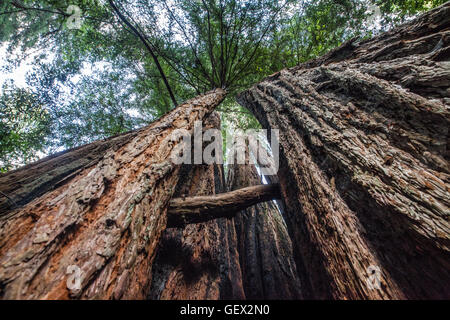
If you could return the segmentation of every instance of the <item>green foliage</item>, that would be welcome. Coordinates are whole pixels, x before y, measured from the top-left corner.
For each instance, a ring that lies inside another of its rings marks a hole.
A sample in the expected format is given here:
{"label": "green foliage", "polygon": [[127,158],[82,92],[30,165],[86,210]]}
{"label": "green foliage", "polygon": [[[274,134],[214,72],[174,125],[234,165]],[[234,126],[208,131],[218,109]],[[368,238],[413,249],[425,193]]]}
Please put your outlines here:
{"label": "green foliage", "polygon": [[245,130],[250,129],[257,129],[261,128],[261,126],[255,117],[249,111],[238,104],[234,99],[230,97],[225,100],[217,109],[221,114],[221,120],[229,125],[231,124],[234,128],[239,129]]}
{"label": "green foliage", "polygon": [[3,93],[0,99],[0,172],[6,171],[17,166],[37,159],[35,154],[40,151],[42,152],[47,144],[47,138],[50,134],[51,120],[48,111],[43,107],[32,93],[25,89],[17,88],[10,83],[6,83],[2,88]]}
{"label": "green foliage", "polygon": [[72,147],[125,132],[144,125],[151,116],[143,117],[139,115],[139,105],[135,98],[132,90],[127,86],[131,85],[125,80],[121,79],[119,75],[113,72],[103,72],[94,79],[87,81],[80,80],[73,90],[77,92],[77,97],[66,104],[53,109],[55,133],[52,138],[57,141],[57,145],[63,145],[67,147]]}
{"label": "green foliage", "polygon": [[[227,88],[230,94],[253,83],[256,67],[262,56],[264,46],[266,46],[270,30],[276,27],[283,12],[293,1],[287,0],[282,1],[264,0],[254,1],[232,0],[202,0],[198,1],[176,0],[172,1],[164,0],[155,1],[136,1],[134,5],[129,7],[127,11],[139,12],[138,17],[147,16],[146,21],[142,23],[140,28],[143,33],[153,35],[150,40],[163,61],[176,71],[178,80],[199,93],[218,87]],[[152,8],[143,14],[144,2]]]}
{"label": "green foliage", "polygon": [[[49,153],[120,133],[140,127],[158,118],[174,107],[154,59],[142,40],[119,18],[107,1],[93,0],[11,0],[0,2],[0,44],[8,47],[2,71],[12,71],[23,62],[31,62],[34,68],[27,76],[28,89],[4,88],[2,95],[0,152],[3,170],[17,164],[32,161],[41,152]],[[375,4],[380,7],[382,26],[391,26],[427,9],[445,2],[444,0],[338,0],[299,1],[249,0],[118,0],[114,2],[126,19],[135,27],[155,53],[177,101],[181,102],[198,94],[216,87],[228,88],[229,96],[220,107],[223,128],[259,128],[259,124],[253,116],[234,101],[234,95],[280,69],[293,66],[323,54],[352,37],[366,37],[378,28],[371,24],[369,6]],[[69,4],[80,7],[82,26],[78,29],[69,29],[67,22],[70,16],[67,12]]]}
{"label": "green foliage", "polygon": [[293,14],[285,18],[277,29],[272,33],[270,41],[271,45],[266,48],[265,56],[266,60],[260,68],[267,73],[272,73],[286,67],[291,67],[319,56],[338,46],[352,37],[363,36],[367,35],[370,31],[366,25],[366,21],[369,13],[365,2],[357,0],[320,0],[318,1],[306,1],[297,6]]}
{"label": "green foliage", "polygon": [[426,11],[447,2],[447,0],[372,0],[373,3],[380,7],[380,10],[383,17],[383,23],[385,27],[391,27],[396,24],[404,22],[407,19],[421,12]]}

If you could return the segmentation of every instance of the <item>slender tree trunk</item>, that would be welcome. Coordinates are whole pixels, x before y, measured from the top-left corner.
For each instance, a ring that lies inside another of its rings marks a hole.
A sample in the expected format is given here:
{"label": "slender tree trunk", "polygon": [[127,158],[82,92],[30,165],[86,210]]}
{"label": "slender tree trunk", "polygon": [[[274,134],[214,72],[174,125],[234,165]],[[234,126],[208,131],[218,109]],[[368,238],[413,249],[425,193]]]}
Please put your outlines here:
{"label": "slender tree trunk", "polygon": [[[238,213],[234,219],[237,234],[239,255],[245,294],[248,299],[301,299],[301,293],[300,284],[293,256],[292,246],[285,222],[272,201],[257,204]],[[227,184],[230,191],[249,186],[261,185],[261,179],[256,170],[255,165],[230,165]]]}
{"label": "slender tree trunk", "polygon": [[[225,91],[218,89],[186,102],[149,126],[134,132],[78,148],[43,160],[13,172],[0,176],[0,189],[2,197],[0,223],[0,296],[9,299],[38,299],[92,298],[139,299],[147,297],[150,288],[152,273],[152,264],[161,233],[165,229],[167,205],[173,194],[178,181],[180,166],[173,164],[169,157],[176,143],[170,142],[169,138],[174,129],[183,128],[192,131],[196,120],[203,120],[224,99]],[[81,279],[80,287],[69,279],[73,275],[79,275]]]}
{"label": "slender tree trunk", "polygon": [[[166,229],[163,234],[153,266],[154,274],[149,299],[244,299],[244,295],[236,241],[236,233],[231,219],[222,218],[203,223],[186,225],[183,229]],[[182,198],[188,196],[211,195],[226,192],[222,165],[184,165],[180,172],[180,178],[174,196]],[[212,128],[220,128],[220,117],[214,113],[205,124],[205,129]]]}
{"label": "slender tree trunk", "polygon": [[449,223],[450,201],[449,169],[450,29],[450,1],[442,6],[394,30],[362,42],[350,41],[322,58],[272,75],[238,97],[239,102],[254,113],[264,128],[280,129],[280,185],[286,204],[286,221],[291,235],[303,292],[307,298],[374,299],[401,298],[450,298],[450,227]]}

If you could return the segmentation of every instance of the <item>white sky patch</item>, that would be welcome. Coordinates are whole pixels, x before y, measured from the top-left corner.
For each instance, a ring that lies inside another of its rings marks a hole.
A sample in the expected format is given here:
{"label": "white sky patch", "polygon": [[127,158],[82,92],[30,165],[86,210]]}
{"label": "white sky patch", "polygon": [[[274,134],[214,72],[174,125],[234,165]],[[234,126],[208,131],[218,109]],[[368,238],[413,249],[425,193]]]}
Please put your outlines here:
{"label": "white sky patch", "polygon": [[372,14],[371,15],[368,19],[367,24],[369,25],[370,29],[376,31],[381,29],[382,27],[382,16],[381,12],[380,7],[375,4],[370,4],[368,8],[368,12]]}
{"label": "white sky patch", "polygon": [[[0,94],[1,92],[1,86],[8,80],[14,80],[16,85],[23,88],[27,86],[26,81],[26,73],[30,71],[33,66],[31,63],[32,59],[27,63],[23,63],[17,68],[12,72],[8,73],[1,69],[0,70]],[[3,44],[0,48],[0,66],[6,65],[7,49],[7,44]]]}
{"label": "white sky patch", "polygon": [[[78,84],[83,77],[96,77],[98,73],[102,72],[110,67],[110,62],[100,61],[93,64],[84,62],[81,69],[80,68],[80,73],[75,75],[71,77],[69,81],[70,81],[74,84]],[[68,94],[69,90],[63,90]]]}
{"label": "white sky patch", "polygon": [[[32,71],[34,65],[35,57],[43,53],[39,51],[32,53],[23,61],[21,63],[18,67],[14,68],[12,72],[6,72],[3,67],[7,64],[6,59],[8,54],[7,49],[9,43],[5,41],[0,47],[0,95],[2,92],[1,87],[5,82],[9,80],[13,80],[16,86],[23,88],[28,87],[26,80],[26,76],[28,72]],[[55,57],[55,53],[47,51],[47,58],[42,61],[44,62],[48,62],[52,61]]]}
{"label": "white sky patch", "polygon": [[130,109],[125,110],[126,113],[132,117],[136,117],[136,118],[141,116],[141,112],[138,110],[134,108]]}

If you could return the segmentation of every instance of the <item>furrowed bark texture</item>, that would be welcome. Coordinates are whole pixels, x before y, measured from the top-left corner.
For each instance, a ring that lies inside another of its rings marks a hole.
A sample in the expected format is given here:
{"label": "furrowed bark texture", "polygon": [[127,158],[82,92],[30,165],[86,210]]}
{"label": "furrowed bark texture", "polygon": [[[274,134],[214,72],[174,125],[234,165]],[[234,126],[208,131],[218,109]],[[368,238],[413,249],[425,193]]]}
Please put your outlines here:
{"label": "furrowed bark texture", "polygon": [[[149,299],[181,299],[185,300],[208,299],[244,299],[241,274],[237,249],[237,239],[232,219],[222,218],[203,223],[187,225],[184,229],[166,229],[161,239],[153,267],[153,276]],[[174,197],[209,195],[226,192],[222,165],[184,165],[180,172],[180,178],[175,192]],[[213,114],[205,125],[206,130],[210,127],[220,128],[220,120],[219,115]]]}
{"label": "furrowed bark texture", "polygon": [[[218,89],[186,102],[147,127],[132,133],[86,146],[52,157],[10,173],[0,176],[1,190],[18,206],[12,209],[3,206],[3,213],[0,219],[0,297],[7,299],[64,299],[68,298],[99,299],[141,299],[147,296],[151,284],[152,266],[156,247],[166,223],[166,208],[178,182],[179,166],[174,165],[170,159],[171,152],[178,142],[170,142],[171,134],[177,127],[193,131],[194,121],[204,119],[224,99],[225,91]],[[73,286],[67,270],[71,276],[79,274],[81,278],[81,287]]]}
{"label": "furrowed bark texture", "polygon": [[[302,295],[293,254],[292,246],[285,222],[273,202],[269,201],[255,205],[238,213],[234,219],[238,242],[239,257],[245,294],[247,299],[300,299]],[[255,165],[230,165],[227,181],[228,189],[233,190],[240,189],[247,186],[253,186],[261,184],[261,179],[256,170]]]}
{"label": "furrowed bark texture", "polygon": [[286,208],[286,220],[293,243],[303,293],[306,298],[385,299],[392,298],[450,298],[449,157],[450,41],[450,1],[401,27],[363,42],[350,41],[320,59],[274,74],[240,95],[237,100],[252,111],[264,127],[280,130],[280,170],[278,175]]}
{"label": "furrowed bark texture", "polygon": [[93,143],[55,154],[11,172],[0,176],[0,216],[5,214],[16,208],[24,205],[50,190],[55,188],[75,176],[85,168],[97,163],[105,154],[110,149],[116,150],[136,136],[141,131],[138,130],[102,140],[93,142]]}

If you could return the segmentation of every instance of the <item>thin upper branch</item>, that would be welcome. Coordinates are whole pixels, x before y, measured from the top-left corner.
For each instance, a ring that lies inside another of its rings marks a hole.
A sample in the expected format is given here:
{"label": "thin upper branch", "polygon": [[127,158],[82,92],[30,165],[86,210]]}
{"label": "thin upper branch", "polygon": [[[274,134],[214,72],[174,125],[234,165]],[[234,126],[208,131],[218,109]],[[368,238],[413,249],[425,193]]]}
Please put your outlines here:
{"label": "thin upper branch", "polygon": [[146,39],[144,35],[139,32],[127,19],[120,11],[116,5],[114,4],[113,0],[109,0],[109,3],[117,15],[134,33],[142,42],[152,57],[162,78],[167,90],[174,105],[176,107],[178,104],[164,72],[154,51],[151,46]]}

